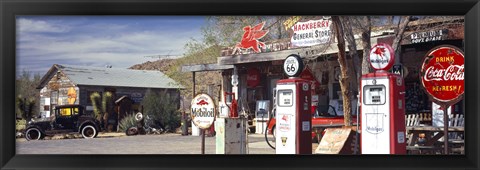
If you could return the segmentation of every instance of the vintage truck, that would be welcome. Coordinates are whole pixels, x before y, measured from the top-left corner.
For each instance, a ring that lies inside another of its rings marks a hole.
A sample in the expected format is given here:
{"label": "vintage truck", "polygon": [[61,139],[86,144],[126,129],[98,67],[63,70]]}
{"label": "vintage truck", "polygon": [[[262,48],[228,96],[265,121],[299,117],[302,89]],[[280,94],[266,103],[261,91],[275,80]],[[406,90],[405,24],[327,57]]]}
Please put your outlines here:
{"label": "vintage truck", "polygon": [[84,113],[85,108],[80,105],[62,105],[54,107],[54,116],[47,118],[29,121],[26,128],[25,135],[26,140],[37,140],[42,139],[46,136],[51,136],[56,134],[67,133],[79,133],[85,138],[95,138],[98,134],[101,129],[100,126],[100,122],[91,115]]}
{"label": "vintage truck", "polygon": [[[312,142],[319,142],[326,128],[333,128],[340,127],[344,126],[344,116],[337,113],[335,109],[332,105],[324,105],[320,106],[319,104],[313,112],[311,122],[312,120]],[[267,134],[271,134],[271,135],[275,136],[276,124],[276,120],[274,115],[270,121],[269,121],[267,130]],[[352,116],[352,121],[355,126],[357,122],[357,120],[356,115]]]}

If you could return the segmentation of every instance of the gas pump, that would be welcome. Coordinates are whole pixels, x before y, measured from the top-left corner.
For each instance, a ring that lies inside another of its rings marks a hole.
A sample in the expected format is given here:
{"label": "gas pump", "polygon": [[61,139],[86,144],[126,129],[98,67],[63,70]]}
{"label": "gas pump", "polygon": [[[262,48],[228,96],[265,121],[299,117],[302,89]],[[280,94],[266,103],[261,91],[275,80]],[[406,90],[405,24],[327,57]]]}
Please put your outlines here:
{"label": "gas pump", "polygon": [[310,106],[311,96],[310,81],[304,79],[298,78],[303,69],[303,62],[299,55],[292,54],[286,58],[283,66],[285,74],[290,78],[277,81],[276,92],[277,95],[276,100],[276,125],[277,131],[275,136],[276,140],[276,154],[312,154],[311,133],[311,115]]}
{"label": "gas pump", "polygon": [[405,123],[405,87],[402,75],[391,73],[386,71],[393,65],[394,59],[393,51],[389,45],[385,44],[377,44],[372,49],[370,55],[370,62],[372,66],[376,71],[373,73],[362,75],[361,82],[361,93],[360,97],[361,103],[361,150],[362,154],[406,154]]}

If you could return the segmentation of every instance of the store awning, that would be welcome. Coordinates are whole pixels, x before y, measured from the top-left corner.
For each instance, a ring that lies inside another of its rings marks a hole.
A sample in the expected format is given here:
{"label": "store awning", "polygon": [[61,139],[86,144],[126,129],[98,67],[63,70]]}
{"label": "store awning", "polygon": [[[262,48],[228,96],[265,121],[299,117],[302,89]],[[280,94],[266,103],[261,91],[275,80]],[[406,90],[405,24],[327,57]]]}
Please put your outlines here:
{"label": "store awning", "polygon": [[[230,65],[247,63],[262,62],[280,60],[284,60],[287,56],[291,54],[295,54],[299,55],[303,58],[315,58],[322,55],[326,55],[338,53],[338,47],[336,41],[335,43],[331,43],[327,45],[319,45],[308,47],[291,49],[279,51],[271,52],[258,53],[224,56],[217,58],[218,65]],[[378,38],[382,38],[387,37],[392,35],[384,35],[380,36],[371,38],[371,44],[376,44]],[[363,46],[359,38],[356,41],[357,50],[363,50]],[[349,51],[347,47],[346,49],[347,53]]]}

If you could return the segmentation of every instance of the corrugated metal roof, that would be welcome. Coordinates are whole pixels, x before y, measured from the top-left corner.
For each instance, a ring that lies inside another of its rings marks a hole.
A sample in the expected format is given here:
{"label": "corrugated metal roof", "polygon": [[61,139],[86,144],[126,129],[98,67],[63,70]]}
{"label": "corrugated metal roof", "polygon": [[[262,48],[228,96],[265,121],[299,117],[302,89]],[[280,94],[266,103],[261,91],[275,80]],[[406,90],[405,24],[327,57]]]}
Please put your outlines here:
{"label": "corrugated metal roof", "polygon": [[185,88],[179,84],[172,79],[167,76],[163,73],[159,71],[136,70],[120,68],[110,68],[85,66],[63,65],[57,64],[57,68],[62,72],[72,81],[77,85],[107,86],[128,87],[158,88]]}

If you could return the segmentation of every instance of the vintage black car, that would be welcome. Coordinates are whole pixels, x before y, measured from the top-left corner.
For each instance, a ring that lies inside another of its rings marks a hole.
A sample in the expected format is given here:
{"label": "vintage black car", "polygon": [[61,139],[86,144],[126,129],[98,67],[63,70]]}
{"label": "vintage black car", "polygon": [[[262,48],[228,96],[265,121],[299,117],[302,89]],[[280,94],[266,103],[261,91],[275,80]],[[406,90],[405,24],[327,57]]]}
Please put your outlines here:
{"label": "vintage black car", "polygon": [[99,121],[95,119],[92,115],[84,114],[84,107],[80,105],[61,105],[55,107],[54,112],[54,116],[46,119],[34,120],[28,122],[25,133],[25,138],[28,140],[37,140],[42,139],[46,136],[51,136],[55,134],[64,133],[79,133],[85,138],[95,138],[98,134],[100,129],[100,125]]}

